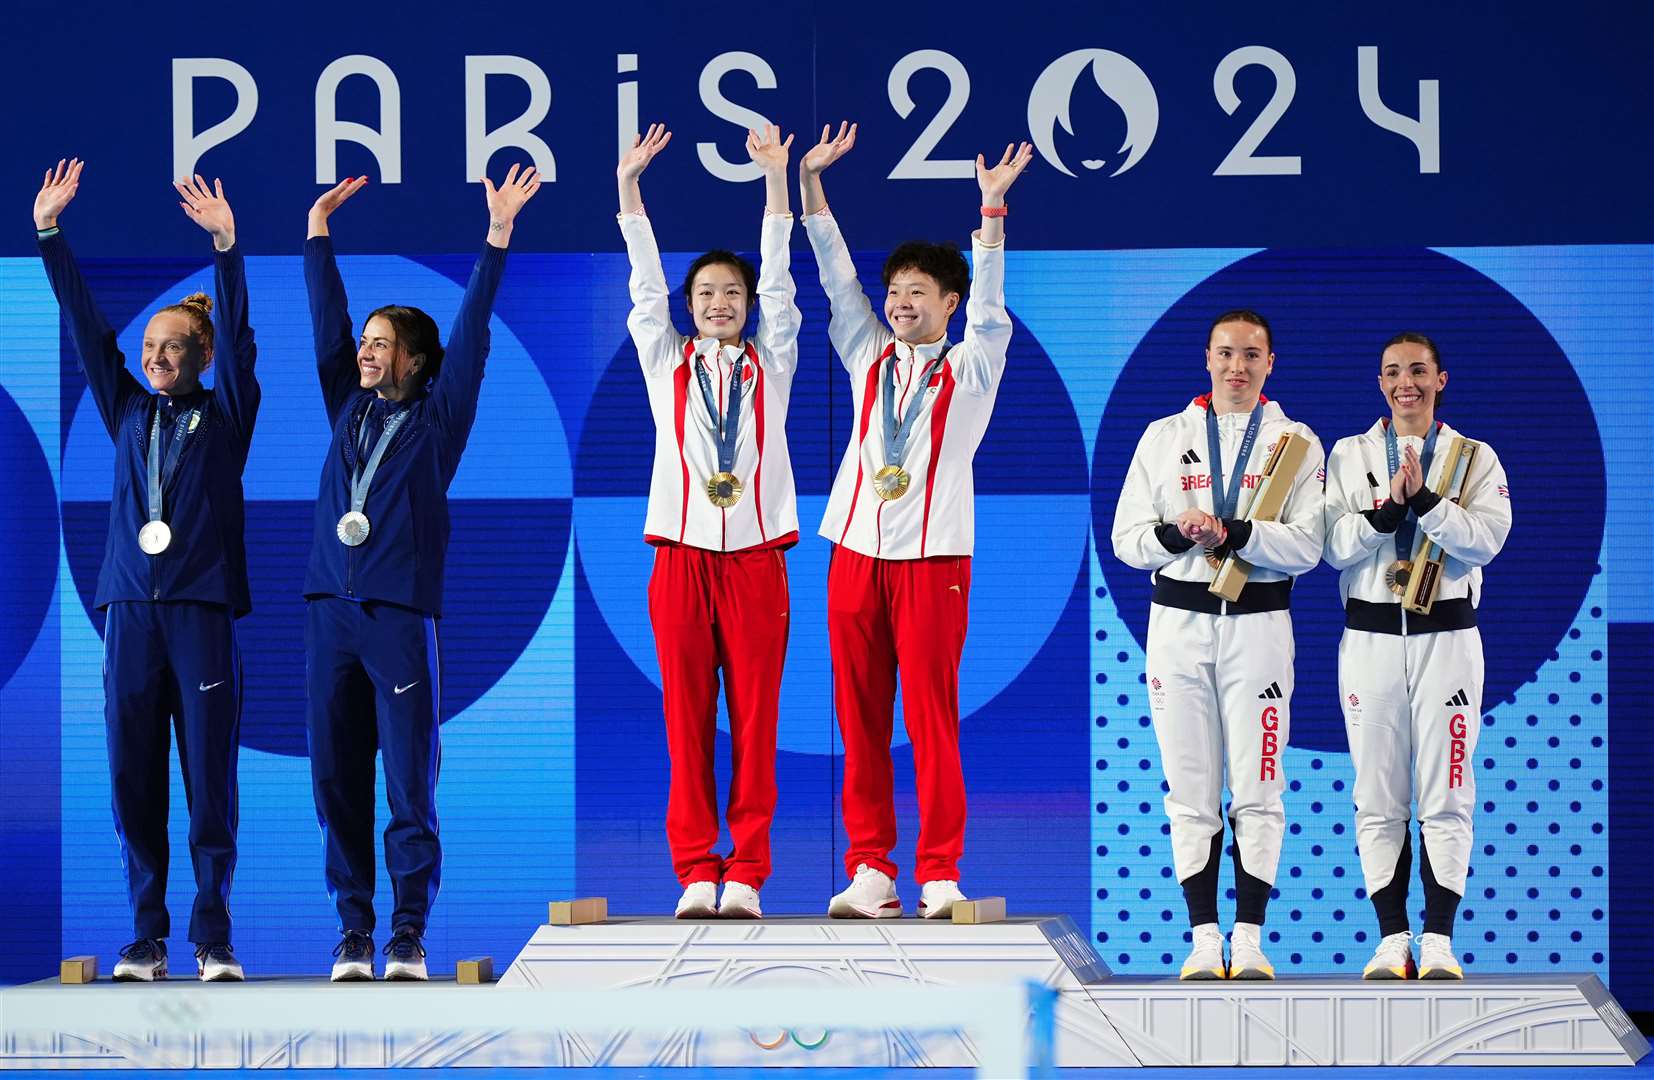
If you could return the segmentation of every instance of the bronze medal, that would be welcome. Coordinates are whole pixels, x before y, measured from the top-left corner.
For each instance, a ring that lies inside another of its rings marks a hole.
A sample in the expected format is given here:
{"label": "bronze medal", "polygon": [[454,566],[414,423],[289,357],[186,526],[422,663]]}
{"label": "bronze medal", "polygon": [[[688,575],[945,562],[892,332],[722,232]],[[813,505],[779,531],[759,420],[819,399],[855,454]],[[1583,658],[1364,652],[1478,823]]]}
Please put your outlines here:
{"label": "bronze medal", "polygon": [[1387,586],[1392,593],[1399,596],[1405,593],[1412,571],[1412,564],[1410,560],[1398,560],[1385,569],[1385,581]]}

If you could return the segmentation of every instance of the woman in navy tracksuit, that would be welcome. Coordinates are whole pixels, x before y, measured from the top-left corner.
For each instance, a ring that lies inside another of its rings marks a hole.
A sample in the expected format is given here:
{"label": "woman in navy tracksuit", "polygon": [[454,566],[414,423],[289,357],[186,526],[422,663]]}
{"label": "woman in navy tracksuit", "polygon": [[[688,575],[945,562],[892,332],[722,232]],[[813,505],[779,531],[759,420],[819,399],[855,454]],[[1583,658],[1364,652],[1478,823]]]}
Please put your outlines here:
{"label": "woman in navy tracksuit", "polygon": [[[115,444],[115,476],[107,540],[94,603],[106,611],[104,671],[106,724],[114,816],[137,936],[113,970],[117,981],[166,978],[169,720],[175,725],[190,822],[188,839],[197,887],[189,928],[202,980],[241,980],[244,972],[231,951],[228,900],[236,859],[241,666],[233,622],[251,610],[245,560],[242,477],[260,401],[242,255],[236,245],[234,219],[219,182],[210,188],[199,176],[176,185],[184,212],[211,235],[214,247],[216,303],[200,292],[160,311],[146,324],[141,363],[151,394],[126,369],[124,355],[88,290],[57,220],[78,189],[83,163],[75,159],[48,171],[34,206],[40,252],[98,411]],[[216,360],[213,388],[203,388],[199,375]]]}
{"label": "woman in navy tracksuit", "polygon": [[333,980],[373,979],[375,753],[382,750],[391,818],[385,833],[385,857],[395,901],[385,978],[426,979],[422,934],[440,881],[441,855],[434,795],[439,765],[440,664],[437,635],[449,525],[447,494],[474,422],[490,337],[488,325],[516,214],[540,185],[536,170],[513,167],[498,190],[484,177],[490,221],[486,244],[471,276],[445,351],[432,317],[416,308],[387,305],[371,313],[357,339],[331,244],[327,218],[367,183],[365,177],[343,182],[321,196],[311,208],[304,257],[321,387],[333,435],[315,507],[313,549],[306,577],[307,729],[315,803],[324,837],[325,877],[340,918]]}

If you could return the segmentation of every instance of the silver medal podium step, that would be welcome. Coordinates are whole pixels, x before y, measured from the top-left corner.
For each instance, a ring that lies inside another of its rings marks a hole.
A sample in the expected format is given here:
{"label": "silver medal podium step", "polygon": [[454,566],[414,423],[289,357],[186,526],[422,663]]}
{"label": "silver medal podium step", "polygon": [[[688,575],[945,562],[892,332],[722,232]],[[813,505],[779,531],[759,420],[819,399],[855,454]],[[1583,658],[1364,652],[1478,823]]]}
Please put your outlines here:
{"label": "silver medal podium step", "polygon": [[[595,925],[539,927],[495,986],[467,987],[442,979],[426,984],[331,985],[323,979],[270,979],[206,987],[181,979],[164,985],[39,983],[0,991],[0,1068],[288,1068],[482,1066],[983,1067],[1004,1060],[1004,1039],[990,1047],[980,1010],[990,1000],[1016,1031],[1030,999],[1005,990],[1033,981],[1054,989],[1054,1063],[1066,1067],[1353,1065],[1630,1065],[1649,1047],[1595,975],[1473,977],[1463,982],[1367,983],[1352,977],[1287,977],[1271,983],[1197,983],[1113,976],[1072,920],[1058,915],[971,926],[906,919],[871,922],[782,917],[752,923],[626,917]],[[864,999],[897,1002],[873,1024],[835,1025],[833,1004]],[[970,1024],[938,1022],[955,1007],[977,1010]],[[721,1001],[750,1011],[733,1016],[706,1006]]]}

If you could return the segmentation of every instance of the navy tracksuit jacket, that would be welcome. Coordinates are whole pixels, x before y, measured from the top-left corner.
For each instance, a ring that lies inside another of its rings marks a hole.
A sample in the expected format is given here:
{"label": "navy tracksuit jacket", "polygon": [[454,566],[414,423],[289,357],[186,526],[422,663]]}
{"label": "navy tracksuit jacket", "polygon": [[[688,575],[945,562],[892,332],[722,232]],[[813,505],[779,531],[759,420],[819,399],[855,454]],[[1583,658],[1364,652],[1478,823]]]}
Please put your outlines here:
{"label": "navy tracksuit jacket", "polygon": [[[506,250],[485,245],[468,284],[437,376],[420,396],[394,403],[360,388],[356,339],[330,237],[307,239],[304,256],[320,383],[333,434],[315,506],[313,549],[306,577],[307,727],[314,795],[323,833],[326,881],[343,929],[373,930],[375,753],[382,750],[391,818],[385,834],[385,858],[394,893],[393,927],[423,933],[440,882],[441,854],[434,794],[439,766],[440,660],[437,641],[449,523],[447,495],[474,421],[490,338],[488,324],[505,261]],[[352,548],[339,541],[335,527],[350,507],[351,481],[391,414],[408,411],[384,456],[363,507],[372,527],[365,543]]]}
{"label": "navy tracksuit jacket", "polygon": [[[40,240],[40,252],[101,418],[115,443],[115,475],[106,548],[94,601],[107,611],[104,645],[105,710],[114,815],[137,937],[167,938],[171,927],[166,910],[169,719],[175,727],[190,819],[189,841],[197,889],[188,935],[196,943],[230,942],[228,900],[236,859],[241,668],[233,621],[251,610],[245,559],[242,478],[260,401],[242,255],[238,248],[215,254],[214,386],[176,399],[153,394],[128,372],[114,332],[99,311],[61,232]],[[138,532],[148,520],[147,452],[152,423],[160,410],[162,446],[171,446],[176,427],[194,408],[201,411],[177,454],[174,474],[164,490],[163,518],[173,531],[169,548],[153,557],[139,549]]]}

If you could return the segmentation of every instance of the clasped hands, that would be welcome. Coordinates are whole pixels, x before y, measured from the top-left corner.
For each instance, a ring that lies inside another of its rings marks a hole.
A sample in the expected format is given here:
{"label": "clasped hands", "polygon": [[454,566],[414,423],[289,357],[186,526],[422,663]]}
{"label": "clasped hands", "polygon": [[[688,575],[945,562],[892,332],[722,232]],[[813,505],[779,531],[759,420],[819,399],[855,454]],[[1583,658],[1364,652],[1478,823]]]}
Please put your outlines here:
{"label": "clasped hands", "polygon": [[1175,522],[1180,534],[1203,548],[1210,550],[1221,546],[1227,539],[1227,530],[1220,519],[1198,508],[1190,508],[1181,513]]}

